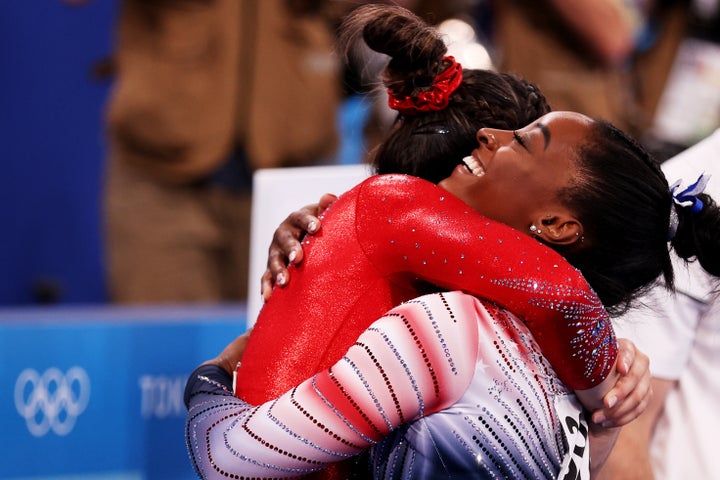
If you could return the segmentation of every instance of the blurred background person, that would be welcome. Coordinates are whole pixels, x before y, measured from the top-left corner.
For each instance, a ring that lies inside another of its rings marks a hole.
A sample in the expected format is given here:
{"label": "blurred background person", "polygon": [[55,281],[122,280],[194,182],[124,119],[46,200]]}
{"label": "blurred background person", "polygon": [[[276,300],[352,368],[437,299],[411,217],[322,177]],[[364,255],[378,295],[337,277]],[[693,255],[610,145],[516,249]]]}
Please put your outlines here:
{"label": "blurred background person", "polygon": [[115,57],[116,78],[107,111],[109,155],[105,189],[105,232],[110,299],[118,303],[239,301],[246,296],[252,172],[257,169],[329,163],[337,144],[335,114],[341,99],[340,62],[333,54],[333,22],[329,15],[329,1],[275,0],[219,0],[211,2],[192,0],[124,0],[119,14]]}
{"label": "blurred background person", "polygon": [[[108,284],[111,301],[123,303],[173,302],[208,302],[244,300],[247,289],[252,174],[256,169],[336,163],[348,156],[337,150],[343,125],[336,116],[348,111],[346,97],[365,88],[352,82],[359,73],[342,69],[342,61],[334,53],[334,31],[344,15],[357,6],[371,2],[315,0],[222,0],[211,2],[192,0],[123,0],[119,16],[115,61],[116,77],[107,112],[109,152],[104,204]],[[466,8],[469,2],[410,1],[396,2],[439,20],[447,18]],[[356,135],[357,126],[367,126],[358,139],[369,149],[384,135],[384,125],[363,125],[351,118],[341,135]],[[362,152],[350,161],[364,161]],[[358,72],[368,67],[357,64]]]}
{"label": "blurred background person", "polygon": [[[493,3],[494,15],[493,33],[499,69],[515,72],[535,83],[544,91],[554,110],[575,110],[597,118],[604,118],[635,134],[640,133],[651,116],[658,93],[662,88],[682,29],[676,20],[679,15],[663,2],[653,0],[635,1],[600,0],[509,0]],[[643,68],[652,68],[652,77],[639,82],[636,73]]]}
{"label": "blurred background person", "polygon": [[482,3],[492,21],[486,24],[491,39],[493,60],[500,70],[516,73],[539,85],[554,110],[575,110],[597,118],[605,118],[632,133],[662,161],[678,153],[711,133],[720,123],[720,91],[717,87],[720,68],[720,33],[716,0],[509,0]]}
{"label": "blurred background person", "polygon": [[651,125],[645,136],[645,143],[656,144],[656,149],[668,153],[662,158],[668,158],[709,136],[720,126],[720,44],[720,0],[694,0],[687,3],[686,28],[672,61],[672,67],[659,99]]}

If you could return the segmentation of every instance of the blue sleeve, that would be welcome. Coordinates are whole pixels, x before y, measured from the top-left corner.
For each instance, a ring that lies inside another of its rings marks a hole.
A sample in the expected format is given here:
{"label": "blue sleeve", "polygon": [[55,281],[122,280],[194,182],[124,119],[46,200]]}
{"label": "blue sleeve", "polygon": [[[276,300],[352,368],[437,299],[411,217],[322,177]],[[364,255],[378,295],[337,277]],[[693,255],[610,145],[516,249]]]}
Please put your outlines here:
{"label": "blue sleeve", "polygon": [[201,365],[194,370],[187,381],[184,396],[184,404],[188,410],[202,398],[208,395],[215,396],[232,396],[232,376],[222,368],[216,365]]}

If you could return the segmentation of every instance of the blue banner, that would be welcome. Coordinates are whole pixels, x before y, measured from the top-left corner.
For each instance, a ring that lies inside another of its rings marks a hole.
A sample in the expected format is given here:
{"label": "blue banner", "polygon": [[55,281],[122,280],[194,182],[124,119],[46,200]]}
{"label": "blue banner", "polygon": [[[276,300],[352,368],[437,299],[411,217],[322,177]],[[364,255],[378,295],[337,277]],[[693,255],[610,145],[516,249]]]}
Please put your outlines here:
{"label": "blue banner", "polygon": [[185,408],[183,402],[183,390],[188,375],[199,363],[218,354],[228,342],[245,331],[246,319],[244,305],[214,309],[187,308],[68,310],[17,311],[0,313],[0,466],[0,480],[34,479],[171,480],[196,479],[187,455],[184,439]]}

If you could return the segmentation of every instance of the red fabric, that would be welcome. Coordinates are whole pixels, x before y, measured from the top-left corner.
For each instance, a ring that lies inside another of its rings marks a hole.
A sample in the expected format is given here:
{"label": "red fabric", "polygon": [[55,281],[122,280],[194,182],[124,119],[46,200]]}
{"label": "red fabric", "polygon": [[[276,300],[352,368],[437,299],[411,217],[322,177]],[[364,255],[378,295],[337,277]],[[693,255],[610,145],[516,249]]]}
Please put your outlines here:
{"label": "red fabric", "polygon": [[612,327],[606,313],[580,273],[555,252],[526,235],[481,216],[443,189],[421,179],[400,175],[374,176],[342,196],[326,213],[320,233],[304,242],[305,258],[300,267],[291,269],[291,281],[286,288],[276,290],[261,312],[250,339],[238,375],[236,395],[252,404],[259,404],[277,396],[319,371],[334,364],[370,324],[394,306],[438,287],[444,290],[460,290],[492,301],[523,318],[559,377],[572,389],[586,389],[596,385],[606,377],[615,361],[617,348]]}

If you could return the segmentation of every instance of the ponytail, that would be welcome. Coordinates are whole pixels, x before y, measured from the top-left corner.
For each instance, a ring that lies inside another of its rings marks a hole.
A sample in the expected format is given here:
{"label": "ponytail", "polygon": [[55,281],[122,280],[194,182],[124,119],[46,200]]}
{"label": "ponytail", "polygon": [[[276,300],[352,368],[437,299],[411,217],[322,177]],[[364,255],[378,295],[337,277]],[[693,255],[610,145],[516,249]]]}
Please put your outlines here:
{"label": "ponytail", "polygon": [[713,199],[707,194],[700,194],[696,196],[702,203],[702,209],[694,213],[690,208],[675,206],[678,219],[677,232],[672,240],[671,244],[677,255],[687,261],[696,259],[707,273],[720,277],[720,209]]}

